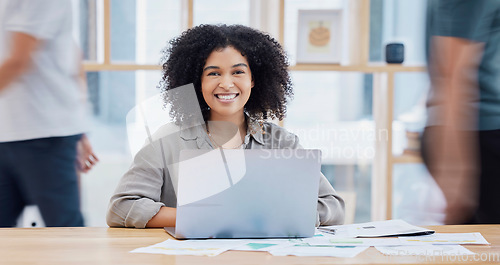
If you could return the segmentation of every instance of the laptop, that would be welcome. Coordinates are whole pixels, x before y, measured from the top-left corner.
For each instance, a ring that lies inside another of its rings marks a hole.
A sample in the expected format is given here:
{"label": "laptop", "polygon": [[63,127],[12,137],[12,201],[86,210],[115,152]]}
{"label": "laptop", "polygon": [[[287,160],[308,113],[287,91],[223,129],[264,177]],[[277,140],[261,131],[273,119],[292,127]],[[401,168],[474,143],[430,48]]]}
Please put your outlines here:
{"label": "laptop", "polygon": [[310,237],[314,236],[317,211],[317,200],[320,177],[321,151],[306,149],[276,149],[228,150],[216,149],[214,150],[181,150],[178,167],[177,206],[176,227],[164,227],[168,233],[178,239],[241,238],[289,238]]}

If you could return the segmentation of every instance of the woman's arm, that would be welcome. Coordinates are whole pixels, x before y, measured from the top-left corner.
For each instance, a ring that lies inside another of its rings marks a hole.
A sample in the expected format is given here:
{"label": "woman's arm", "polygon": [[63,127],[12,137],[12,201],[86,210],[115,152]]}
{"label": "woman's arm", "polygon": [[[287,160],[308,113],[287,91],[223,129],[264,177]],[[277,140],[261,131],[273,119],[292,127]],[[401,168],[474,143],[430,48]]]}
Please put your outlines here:
{"label": "woman's arm", "polygon": [[151,218],[147,224],[146,223],[146,227],[154,228],[169,227],[174,227],[176,223],[176,208],[168,207],[162,206],[164,207],[161,207],[157,214]]}
{"label": "woman's arm", "polygon": [[318,212],[316,226],[325,225],[336,225],[343,224],[345,216],[345,205],[344,201],[335,191],[326,178],[323,174],[321,174],[319,188],[318,197],[317,214]]}
{"label": "woman's arm", "polygon": [[138,152],[130,169],[124,174],[117,187],[114,194],[111,198],[107,216],[107,224],[112,227],[127,227],[144,228],[152,218],[158,215],[159,218],[164,216],[162,208],[166,205],[162,200],[162,191],[165,187],[165,179],[171,179],[167,169],[164,169],[164,164],[160,155],[158,155],[158,148],[152,147],[157,143],[153,143],[146,146]]}

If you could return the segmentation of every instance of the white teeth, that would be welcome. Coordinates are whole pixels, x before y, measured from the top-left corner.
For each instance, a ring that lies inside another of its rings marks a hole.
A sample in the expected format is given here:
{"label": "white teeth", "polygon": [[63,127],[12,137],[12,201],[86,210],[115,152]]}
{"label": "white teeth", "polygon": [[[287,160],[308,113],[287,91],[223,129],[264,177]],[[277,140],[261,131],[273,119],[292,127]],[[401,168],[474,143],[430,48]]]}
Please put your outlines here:
{"label": "white teeth", "polygon": [[230,100],[235,98],[236,96],[236,94],[222,95],[219,94],[219,95],[216,96],[220,99],[229,100]]}

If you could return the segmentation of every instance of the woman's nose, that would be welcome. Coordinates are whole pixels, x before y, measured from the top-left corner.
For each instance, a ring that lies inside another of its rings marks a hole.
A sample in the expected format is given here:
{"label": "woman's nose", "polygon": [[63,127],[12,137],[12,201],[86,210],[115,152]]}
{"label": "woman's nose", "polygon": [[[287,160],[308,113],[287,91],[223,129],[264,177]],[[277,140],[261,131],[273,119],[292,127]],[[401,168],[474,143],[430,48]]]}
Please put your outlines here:
{"label": "woman's nose", "polygon": [[232,80],[230,79],[232,78],[225,77],[224,76],[219,84],[219,87],[224,88],[222,89],[228,90],[233,87],[234,87],[234,84]]}

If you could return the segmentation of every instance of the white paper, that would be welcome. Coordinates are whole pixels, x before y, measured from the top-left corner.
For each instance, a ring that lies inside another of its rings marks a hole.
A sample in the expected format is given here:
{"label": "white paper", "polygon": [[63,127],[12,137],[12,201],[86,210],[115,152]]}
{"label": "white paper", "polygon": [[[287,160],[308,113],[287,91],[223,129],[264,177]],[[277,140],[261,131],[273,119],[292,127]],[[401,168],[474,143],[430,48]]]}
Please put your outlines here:
{"label": "white paper", "polygon": [[408,234],[412,234],[422,232],[432,232],[434,231],[420,227],[411,225],[404,221],[399,219],[397,220],[390,220],[384,221],[370,222],[357,224],[334,226],[326,226],[318,228],[321,231],[325,231],[329,230],[329,232],[342,237],[372,237],[395,236]]}
{"label": "white paper", "polygon": [[274,256],[286,256],[290,255],[297,256],[324,256],[333,257],[350,258],[354,257],[369,247],[348,247],[330,246],[326,246],[303,244],[295,245],[270,251],[268,252]]}
{"label": "white paper", "polygon": [[391,246],[398,246],[402,245],[401,240],[398,238],[343,238],[337,237],[339,238],[333,238],[329,239],[329,244],[337,246]]}
{"label": "white paper", "polygon": [[426,245],[433,244],[433,245],[440,244],[453,244],[457,245],[470,244],[480,245],[485,244],[491,244],[486,241],[484,237],[479,233],[435,233],[437,234],[423,236],[401,237],[400,236],[400,240],[405,244],[428,244]]}
{"label": "white paper", "polygon": [[384,255],[414,256],[455,256],[472,255],[476,254],[459,245],[422,245],[420,246],[407,246],[385,247],[374,247]]}
{"label": "white paper", "polygon": [[306,243],[312,245],[343,246],[397,246],[402,245],[401,241],[397,238],[365,238],[345,237],[341,237],[328,234],[322,234],[320,232],[315,234],[315,236],[310,238],[290,239],[290,242],[297,244],[304,244]]}
{"label": "white paper", "polygon": [[169,239],[162,242],[151,246],[139,248],[131,251],[131,253],[150,253],[154,254],[177,255],[185,255],[208,256],[216,256],[230,249],[235,248],[245,243],[240,240],[188,240],[182,241]]}

